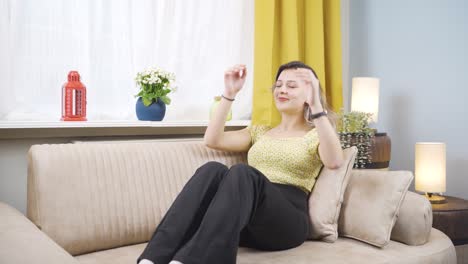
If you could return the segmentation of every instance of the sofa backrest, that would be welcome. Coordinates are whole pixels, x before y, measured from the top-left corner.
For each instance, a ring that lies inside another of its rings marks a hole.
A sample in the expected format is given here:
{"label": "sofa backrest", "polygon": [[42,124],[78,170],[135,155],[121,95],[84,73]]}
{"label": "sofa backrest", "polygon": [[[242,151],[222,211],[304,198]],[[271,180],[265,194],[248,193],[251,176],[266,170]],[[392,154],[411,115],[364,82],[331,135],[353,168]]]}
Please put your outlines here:
{"label": "sofa backrest", "polygon": [[28,158],[27,216],[44,232],[73,256],[89,252],[144,242],[149,240],[159,222],[179,192],[198,167],[211,160],[219,161],[229,166],[241,162],[246,164],[246,153],[220,152],[205,147],[201,141],[157,142],[148,142],[67,144],[35,145],[30,148]]}

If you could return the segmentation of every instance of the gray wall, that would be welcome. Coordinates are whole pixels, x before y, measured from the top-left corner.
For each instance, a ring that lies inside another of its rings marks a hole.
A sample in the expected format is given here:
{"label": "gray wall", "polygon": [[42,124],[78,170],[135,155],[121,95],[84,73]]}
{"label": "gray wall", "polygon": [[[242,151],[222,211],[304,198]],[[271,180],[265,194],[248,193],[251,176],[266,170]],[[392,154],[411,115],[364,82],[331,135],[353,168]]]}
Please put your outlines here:
{"label": "gray wall", "polygon": [[0,202],[2,202],[10,205],[21,211],[22,213],[26,213],[27,167],[27,153],[31,145],[36,144],[46,144],[65,143],[70,141],[67,139],[11,139],[7,140],[0,140]]}
{"label": "gray wall", "polygon": [[468,200],[468,142],[463,136],[468,135],[468,111],[466,105],[468,98],[468,0],[397,0],[387,1],[365,0],[350,0],[349,22],[350,38],[349,49],[350,73],[347,81],[350,88],[351,78],[355,76],[371,76],[381,78],[379,120],[376,126],[380,132],[388,132],[392,140],[391,170],[402,169],[414,171],[414,143],[420,141],[439,141],[447,143],[447,195],[462,197]]}

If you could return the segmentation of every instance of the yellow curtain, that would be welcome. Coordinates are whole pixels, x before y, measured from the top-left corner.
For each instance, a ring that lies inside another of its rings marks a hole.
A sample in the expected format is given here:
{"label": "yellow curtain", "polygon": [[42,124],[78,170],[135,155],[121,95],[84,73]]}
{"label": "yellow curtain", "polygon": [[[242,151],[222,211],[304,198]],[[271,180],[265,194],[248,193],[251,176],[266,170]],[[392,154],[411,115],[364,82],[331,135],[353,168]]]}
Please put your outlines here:
{"label": "yellow curtain", "polygon": [[341,48],[340,13],[340,0],[255,0],[254,83],[252,124],[277,125],[280,121],[280,116],[275,106],[271,90],[277,70],[280,65],[293,60],[299,60],[314,68],[319,78],[322,87],[326,94],[327,102],[335,112],[342,108],[342,71]]}

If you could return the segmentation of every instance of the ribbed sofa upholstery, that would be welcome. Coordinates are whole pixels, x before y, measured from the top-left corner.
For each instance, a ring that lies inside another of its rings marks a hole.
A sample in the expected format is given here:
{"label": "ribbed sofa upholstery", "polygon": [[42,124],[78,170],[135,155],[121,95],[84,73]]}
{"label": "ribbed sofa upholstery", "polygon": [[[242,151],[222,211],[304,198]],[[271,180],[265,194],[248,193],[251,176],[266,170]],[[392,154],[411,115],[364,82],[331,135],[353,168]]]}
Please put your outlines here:
{"label": "ribbed sofa upholstery", "polygon": [[[28,154],[27,218],[6,204],[0,204],[0,259],[0,263],[134,263],[177,194],[199,166],[209,161],[219,161],[229,166],[246,161],[246,153],[222,152],[207,148],[200,140],[187,141],[163,141],[33,145]],[[383,250],[356,240],[340,237],[336,243],[327,243],[319,241],[308,241],[297,248],[278,252],[267,252],[244,248],[239,248],[238,263],[266,263],[270,264],[283,263],[301,264],[322,263],[456,263],[455,249],[449,238],[436,229],[432,229],[428,242],[415,247],[391,240]],[[405,224],[399,223],[399,229],[404,228]]]}

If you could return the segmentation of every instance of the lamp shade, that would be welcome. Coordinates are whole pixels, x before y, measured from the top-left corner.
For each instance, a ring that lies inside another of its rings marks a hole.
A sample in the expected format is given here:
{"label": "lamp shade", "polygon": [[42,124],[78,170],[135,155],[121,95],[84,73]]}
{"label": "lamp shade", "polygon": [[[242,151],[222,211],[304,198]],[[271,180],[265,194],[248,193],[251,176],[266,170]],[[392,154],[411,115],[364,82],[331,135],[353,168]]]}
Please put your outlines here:
{"label": "lamp shade", "polygon": [[356,77],[352,79],[352,90],[351,111],[356,111],[370,113],[372,114],[371,121],[376,122],[378,121],[379,92],[379,79],[370,77]]}
{"label": "lamp shade", "polygon": [[446,147],[445,143],[431,142],[420,142],[415,144],[415,190],[429,193],[446,192]]}

